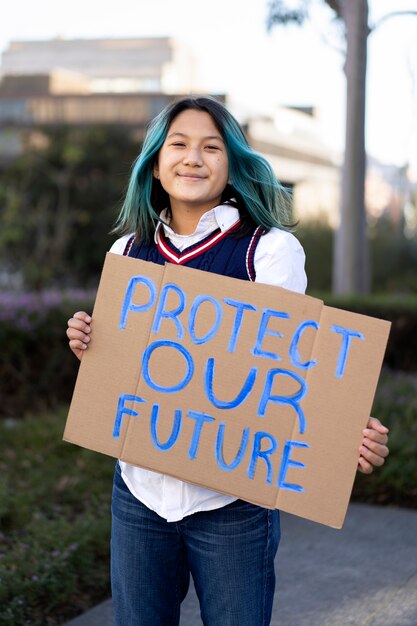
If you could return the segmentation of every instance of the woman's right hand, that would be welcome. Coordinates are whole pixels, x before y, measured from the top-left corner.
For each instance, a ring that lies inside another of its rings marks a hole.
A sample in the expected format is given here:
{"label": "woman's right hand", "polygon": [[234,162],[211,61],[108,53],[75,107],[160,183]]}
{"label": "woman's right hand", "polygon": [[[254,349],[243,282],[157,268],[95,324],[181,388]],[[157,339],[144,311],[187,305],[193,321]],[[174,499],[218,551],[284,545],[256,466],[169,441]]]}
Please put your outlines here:
{"label": "woman's right hand", "polygon": [[89,344],[91,339],[90,335],[91,331],[91,323],[92,319],[90,315],[83,311],[74,313],[72,318],[68,320],[68,327],[66,333],[69,340],[69,347],[80,361]]}

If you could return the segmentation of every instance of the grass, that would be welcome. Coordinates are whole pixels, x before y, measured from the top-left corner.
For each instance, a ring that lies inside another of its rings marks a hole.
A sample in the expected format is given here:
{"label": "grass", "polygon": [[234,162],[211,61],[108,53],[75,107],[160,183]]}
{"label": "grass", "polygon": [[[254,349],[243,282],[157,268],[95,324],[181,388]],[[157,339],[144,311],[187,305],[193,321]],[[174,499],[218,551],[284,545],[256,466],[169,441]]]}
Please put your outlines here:
{"label": "grass", "polygon": [[[62,442],[66,410],[62,409],[54,414],[30,416],[19,420],[0,420],[0,626],[57,626],[110,595],[109,572],[110,499],[114,459]],[[352,499],[378,504],[417,507],[417,375],[383,371],[372,412],[390,428],[390,456],[385,465],[370,476],[357,475]]]}

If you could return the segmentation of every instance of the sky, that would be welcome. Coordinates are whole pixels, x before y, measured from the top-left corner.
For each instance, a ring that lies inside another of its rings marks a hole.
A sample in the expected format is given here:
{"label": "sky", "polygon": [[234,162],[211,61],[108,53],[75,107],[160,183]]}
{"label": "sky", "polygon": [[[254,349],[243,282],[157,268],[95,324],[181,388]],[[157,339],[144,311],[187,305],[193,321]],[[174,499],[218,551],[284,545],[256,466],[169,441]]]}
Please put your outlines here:
{"label": "sky", "polygon": [[[50,39],[55,37],[78,38],[171,36],[187,44],[196,60],[201,88],[213,93],[227,93],[230,108],[241,120],[246,113],[273,113],[278,105],[315,106],[319,112],[323,139],[333,149],[342,149],[344,138],[345,97],[346,84],[343,72],[343,55],[338,49],[341,41],[339,29],[330,23],[331,12],[321,0],[313,0],[312,20],[301,27],[279,27],[268,33],[266,27],[268,0],[116,0],[35,0],[8,0],[0,25],[0,54],[12,40]],[[384,22],[369,35],[368,50],[366,145],[368,153],[384,162],[399,165],[410,164],[417,179],[417,16],[393,17]],[[395,10],[417,9],[417,0],[369,0],[370,24],[375,24],[384,15]]]}

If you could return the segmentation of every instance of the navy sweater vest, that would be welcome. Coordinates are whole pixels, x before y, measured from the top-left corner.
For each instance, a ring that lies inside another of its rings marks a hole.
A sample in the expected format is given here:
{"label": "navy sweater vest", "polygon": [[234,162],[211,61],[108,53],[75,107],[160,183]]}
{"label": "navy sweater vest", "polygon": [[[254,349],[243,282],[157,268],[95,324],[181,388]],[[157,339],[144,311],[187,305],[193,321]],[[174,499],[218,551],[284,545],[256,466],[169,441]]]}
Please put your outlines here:
{"label": "navy sweater vest", "polygon": [[134,241],[134,237],[130,238],[124,251],[124,255],[163,265],[167,262],[175,263],[189,267],[240,279],[254,281],[256,277],[254,262],[255,251],[263,231],[261,227],[254,228],[249,234],[239,238],[233,237],[233,232],[240,225],[238,223],[223,233],[219,228],[200,241],[182,251],[178,250],[164,234],[163,229],[160,229],[158,243],[153,242],[149,244],[142,242],[138,244]]}

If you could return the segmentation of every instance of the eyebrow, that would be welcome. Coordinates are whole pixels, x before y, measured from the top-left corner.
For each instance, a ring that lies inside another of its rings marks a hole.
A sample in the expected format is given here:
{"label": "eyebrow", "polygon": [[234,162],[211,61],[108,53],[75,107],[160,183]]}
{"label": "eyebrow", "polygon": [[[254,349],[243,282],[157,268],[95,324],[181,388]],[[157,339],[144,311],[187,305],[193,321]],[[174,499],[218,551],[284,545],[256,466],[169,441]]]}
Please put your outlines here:
{"label": "eyebrow", "polygon": [[[204,140],[214,140],[212,139],[218,140],[224,143],[224,142],[221,136],[217,135],[212,135],[214,136],[208,136],[201,138]],[[183,133],[179,132],[172,132],[174,133],[170,133],[167,137],[167,139],[171,138],[175,136],[187,137],[187,135]]]}

